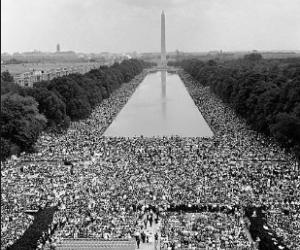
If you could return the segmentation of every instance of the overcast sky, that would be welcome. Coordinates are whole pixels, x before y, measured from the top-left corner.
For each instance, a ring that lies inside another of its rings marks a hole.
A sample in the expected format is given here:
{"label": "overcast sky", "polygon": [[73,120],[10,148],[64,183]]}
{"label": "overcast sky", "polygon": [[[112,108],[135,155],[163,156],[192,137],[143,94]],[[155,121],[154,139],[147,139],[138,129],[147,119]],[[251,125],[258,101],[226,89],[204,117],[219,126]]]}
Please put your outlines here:
{"label": "overcast sky", "polygon": [[168,52],[177,50],[188,52],[218,50],[228,51],[245,50],[300,50],[300,0],[1,0],[1,52],[11,53],[38,50],[52,52],[56,51],[56,44],[59,43],[62,51],[70,50],[87,53],[107,51],[113,53],[136,52],[160,52],[160,23],[161,11],[165,10],[166,20],[166,43]]}

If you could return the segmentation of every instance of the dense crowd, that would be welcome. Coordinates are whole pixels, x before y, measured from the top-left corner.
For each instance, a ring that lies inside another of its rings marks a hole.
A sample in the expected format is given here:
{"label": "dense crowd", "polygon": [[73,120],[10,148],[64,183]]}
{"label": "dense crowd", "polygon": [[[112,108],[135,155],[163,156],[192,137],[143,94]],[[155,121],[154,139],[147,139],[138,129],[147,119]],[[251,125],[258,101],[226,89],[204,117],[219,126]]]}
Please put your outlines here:
{"label": "dense crowd", "polygon": [[[20,237],[33,221],[33,217],[23,212],[28,209],[33,210],[43,208],[47,205],[57,205],[60,196],[65,196],[73,192],[70,188],[75,188],[74,184],[71,177],[65,174],[70,172],[70,166],[65,164],[68,146],[61,143],[67,137],[54,134],[45,134],[40,137],[37,154],[23,154],[18,158],[14,157],[1,164],[1,248],[11,245]],[[88,131],[90,124],[94,119],[98,119],[97,128],[94,127],[95,137],[100,136],[119,111],[125,104],[135,89],[144,77],[146,73],[144,72],[129,83],[123,86],[108,99],[105,99],[98,108],[100,112],[94,112],[92,116],[83,123],[81,122],[73,123],[68,131],[68,135],[75,139],[77,127],[83,132],[84,128]],[[69,155],[68,159],[76,160],[73,155]],[[73,147],[77,146],[74,143]]]}
{"label": "dense crowd", "polygon": [[165,245],[170,246],[174,245],[178,247],[185,246],[191,249],[205,249],[206,247],[213,249],[231,249],[236,246],[240,249],[258,249],[254,242],[250,242],[243,227],[244,220],[239,210],[235,210],[234,214],[229,214],[221,212],[184,213],[170,213],[165,220],[163,220],[161,245],[165,248]]}
{"label": "dense crowd", "polygon": [[[266,206],[267,210],[292,208],[296,210],[296,216],[286,216],[285,221],[291,225],[295,219],[294,229],[299,225],[300,176],[299,167],[295,163],[292,155],[285,152],[269,139],[255,133],[248,129],[243,120],[236,116],[233,111],[211,94],[208,88],[203,88],[182,72],[180,75],[195,103],[214,132],[214,136],[210,138],[181,138],[176,136],[168,138],[132,138],[104,137],[102,134],[125,104],[146,73],[123,85],[97,107],[88,119],[72,123],[68,131],[63,135],[44,134],[37,143],[38,153],[22,155],[17,159],[13,158],[1,165],[1,249],[13,243],[30,224],[31,218],[24,218],[23,209],[42,208],[46,206],[58,205],[59,211],[55,213],[53,222],[47,233],[47,243],[55,245],[63,238],[70,238],[83,236],[107,239],[128,239],[134,237],[135,233],[140,230],[138,222],[151,205],[154,211],[164,212],[173,204],[184,204],[190,206],[197,204],[208,204],[234,206]],[[282,229],[285,236],[285,244],[292,250],[299,250],[299,226],[298,231]],[[225,216],[212,214],[207,216],[219,216],[216,222],[226,222],[229,228],[241,232],[243,225]],[[269,218],[270,227],[280,228],[279,220]],[[285,246],[277,246],[282,250]]]}
{"label": "dense crowd", "polygon": [[299,249],[300,243],[300,213],[299,208],[298,206],[298,210],[295,210],[292,205],[288,211],[278,212],[278,210],[269,211],[269,213],[267,217],[267,224],[268,224],[270,228],[274,228],[276,232],[277,235],[283,238],[283,240],[286,244],[286,245],[292,249],[296,249],[297,245]]}

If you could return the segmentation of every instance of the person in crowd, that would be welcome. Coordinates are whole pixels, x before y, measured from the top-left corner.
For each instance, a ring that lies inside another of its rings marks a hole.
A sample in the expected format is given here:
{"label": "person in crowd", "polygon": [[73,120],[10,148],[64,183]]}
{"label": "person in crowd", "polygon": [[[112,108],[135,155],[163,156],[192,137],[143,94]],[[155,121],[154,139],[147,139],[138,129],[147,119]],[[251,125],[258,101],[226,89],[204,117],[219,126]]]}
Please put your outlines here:
{"label": "person in crowd", "polygon": [[140,237],[136,237],[138,238],[136,239],[138,250],[140,246]]}
{"label": "person in crowd", "polygon": [[144,231],[142,231],[141,236],[142,243],[145,243],[146,237],[146,235]]}

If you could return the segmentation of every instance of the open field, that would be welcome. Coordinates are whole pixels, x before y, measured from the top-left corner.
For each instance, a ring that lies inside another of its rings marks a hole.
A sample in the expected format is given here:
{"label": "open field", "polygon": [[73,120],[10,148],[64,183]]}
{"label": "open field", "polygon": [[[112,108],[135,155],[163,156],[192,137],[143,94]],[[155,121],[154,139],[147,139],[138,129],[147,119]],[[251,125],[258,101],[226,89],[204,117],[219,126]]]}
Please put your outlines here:
{"label": "open field", "polygon": [[59,68],[73,66],[84,65],[89,63],[79,62],[60,62],[62,63],[54,62],[46,62],[44,63],[33,63],[17,64],[1,65],[1,72],[8,70],[12,75],[18,74],[30,71],[33,69],[38,70],[54,69]]}

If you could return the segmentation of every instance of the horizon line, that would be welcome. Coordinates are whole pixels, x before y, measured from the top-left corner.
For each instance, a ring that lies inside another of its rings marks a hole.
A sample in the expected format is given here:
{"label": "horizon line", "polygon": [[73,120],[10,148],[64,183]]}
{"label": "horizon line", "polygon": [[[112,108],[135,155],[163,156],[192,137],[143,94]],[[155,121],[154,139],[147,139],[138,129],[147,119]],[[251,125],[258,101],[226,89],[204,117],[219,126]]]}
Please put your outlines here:
{"label": "horizon line", "polygon": [[[200,53],[219,52],[219,53],[240,52],[288,52],[286,51],[292,52],[296,52],[294,51],[300,52],[300,49],[264,49],[260,50],[254,49],[234,50],[221,50],[215,49],[203,51],[188,51],[180,50],[176,49],[175,51],[167,51],[167,53],[172,53],[177,51],[187,53]],[[8,52],[6,52],[2,50],[1,55],[5,54],[9,54],[12,55],[16,53],[22,54],[25,53],[35,53],[33,52],[40,53],[56,53],[73,52],[77,54],[99,54],[103,53],[118,54],[122,54],[133,53],[135,52],[139,54],[146,53],[161,53],[158,51],[148,51],[139,52],[135,51],[119,52],[111,52],[107,51],[95,52],[77,52],[72,50],[60,51],[61,52],[53,51],[40,51],[42,50],[25,51],[21,52],[17,51],[12,53]]]}

